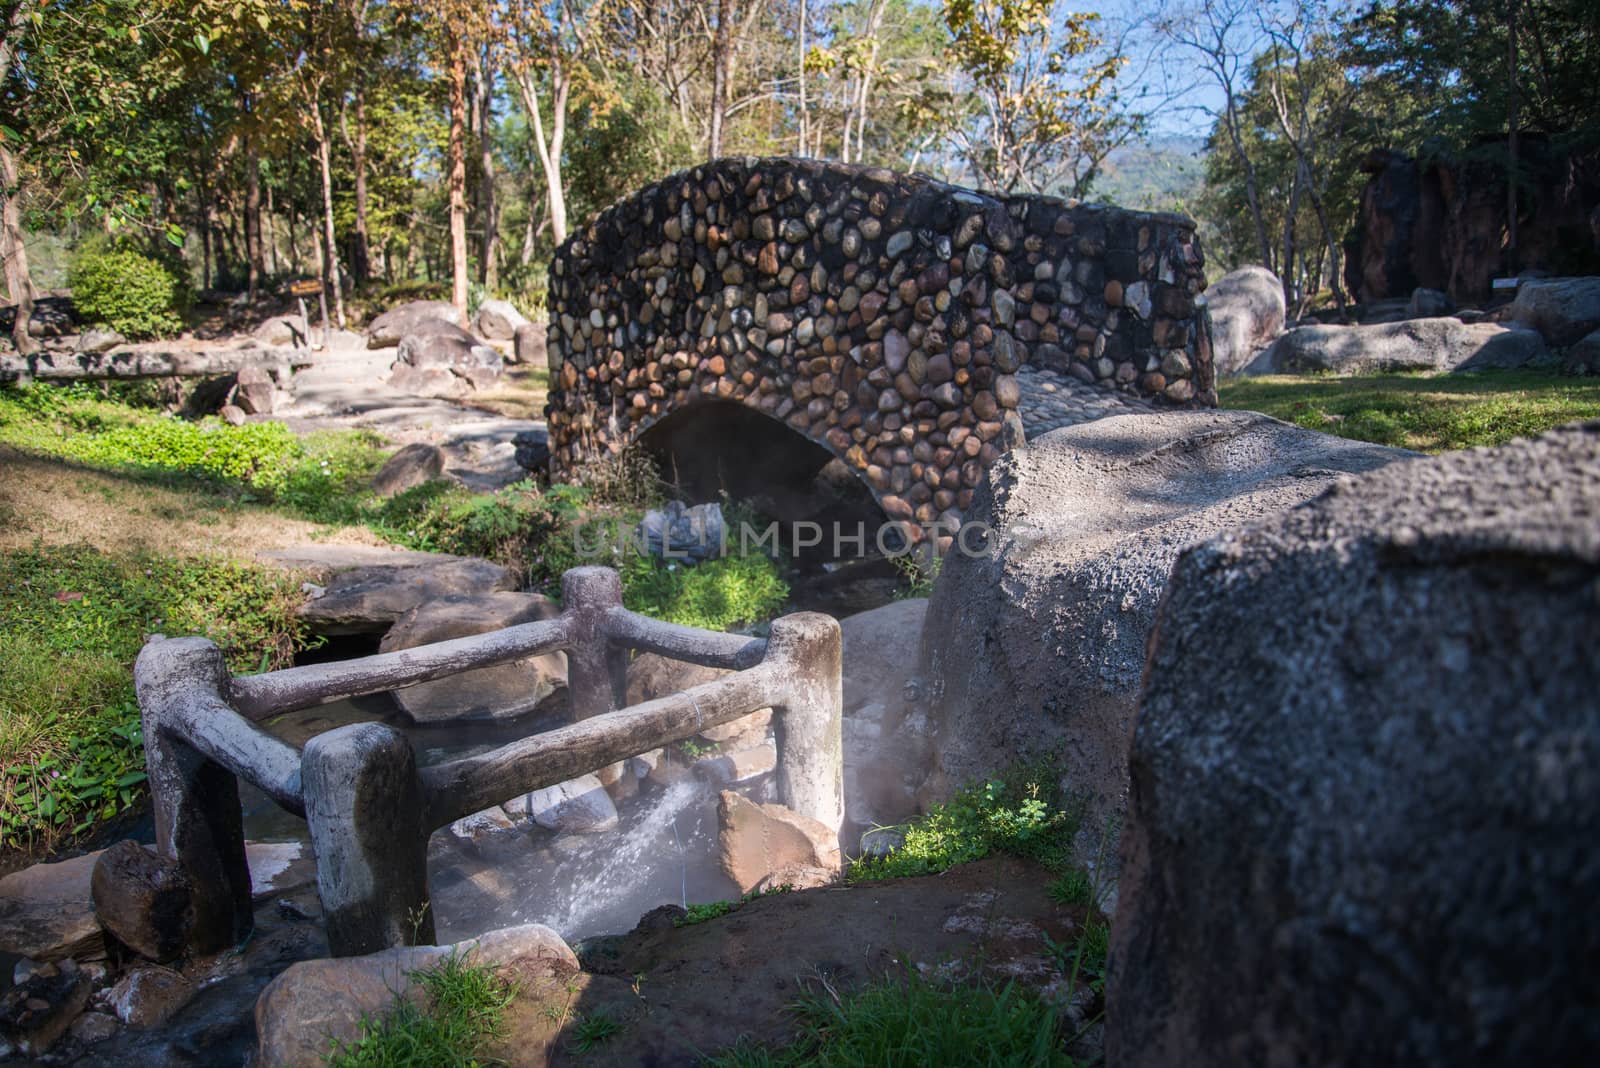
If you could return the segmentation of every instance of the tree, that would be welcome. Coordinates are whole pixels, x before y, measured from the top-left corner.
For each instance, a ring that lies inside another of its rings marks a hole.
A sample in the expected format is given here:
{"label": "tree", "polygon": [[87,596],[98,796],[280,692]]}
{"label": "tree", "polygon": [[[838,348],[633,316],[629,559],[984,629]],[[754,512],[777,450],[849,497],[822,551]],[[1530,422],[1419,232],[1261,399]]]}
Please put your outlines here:
{"label": "tree", "polygon": [[[18,136],[9,125],[0,129],[0,255],[4,260],[8,292],[14,306],[13,341],[18,353],[25,355],[36,351],[39,347],[30,334],[34,297],[21,216],[21,172],[11,142]],[[13,64],[31,23],[34,12],[34,0],[19,0],[6,22],[0,38],[0,83],[11,84]]]}
{"label": "tree", "polygon": [[1124,62],[1121,56],[1103,54],[1096,28],[1099,15],[1066,12],[1056,15],[1056,0],[945,0],[943,14],[952,37],[952,56],[969,81],[971,115],[951,132],[951,142],[979,186],[1003,192],[1064,192],[1072,196],[1085,196],[1105,156],[1141,128],[1141,120],[1122,109],[1117,93],[1117,75]]}

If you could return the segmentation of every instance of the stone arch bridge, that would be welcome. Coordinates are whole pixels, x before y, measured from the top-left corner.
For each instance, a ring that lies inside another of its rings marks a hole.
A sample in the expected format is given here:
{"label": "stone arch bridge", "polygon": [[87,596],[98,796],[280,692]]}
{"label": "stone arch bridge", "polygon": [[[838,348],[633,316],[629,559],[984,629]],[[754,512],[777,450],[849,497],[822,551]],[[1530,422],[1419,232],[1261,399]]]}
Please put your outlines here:
{"label": "stone arch bridge", "polygon": [[[1002,452],[1031,434],[1125,409],[1216,404],[1207,318],[1195,298],[1205,283],[1194,223],[1182,216],[1141,213],[1038,196],[996,197],[885,170],[804,160],[729,158],[671,176],[611,206],[557,250],[550,272],[549,358],[552,375],[548,420],[553,473],[561,477],[695,413],[742,406],[788,428],[840,460],[867,485],[888,518],[926,524],[965,510],[984,471]],[[742,448],[712,428],[698,437],[713,447]]]}

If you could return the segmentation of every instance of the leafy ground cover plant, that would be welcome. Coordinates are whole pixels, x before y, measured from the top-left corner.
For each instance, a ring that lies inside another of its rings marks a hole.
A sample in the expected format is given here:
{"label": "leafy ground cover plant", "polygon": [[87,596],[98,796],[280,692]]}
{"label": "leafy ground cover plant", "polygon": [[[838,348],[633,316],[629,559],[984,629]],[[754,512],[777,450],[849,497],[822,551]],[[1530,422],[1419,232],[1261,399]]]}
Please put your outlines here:
{"label": "leafy ground cover plant", "polygon": [[517,995],[517,988],[488,967],[474,964],[461,954],[452,954],[434,968],[412,973],[426,995],[425,1007],[398,995],[390,1012],[382,1017],[364,1019],[361,1036],[353,1043],[334,1050],[327,1063],[332,1068],[468,1068],[484,1064],[483,1048],[503,1034],[505,1011]]}

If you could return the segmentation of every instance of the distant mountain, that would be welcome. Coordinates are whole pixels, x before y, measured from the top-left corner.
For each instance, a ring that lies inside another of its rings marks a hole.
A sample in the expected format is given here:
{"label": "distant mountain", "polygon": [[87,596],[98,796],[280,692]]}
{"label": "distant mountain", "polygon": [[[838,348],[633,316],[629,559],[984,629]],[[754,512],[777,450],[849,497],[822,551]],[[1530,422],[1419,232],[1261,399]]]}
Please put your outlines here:
{"label": "distant mountain", "polygon": [[1117,149],[1107,159],[1091,193],[1091,199],[1134,209],[1192,213],[1194,201],[1203,186],[1205,139],[1193,136],[1164,136]]}

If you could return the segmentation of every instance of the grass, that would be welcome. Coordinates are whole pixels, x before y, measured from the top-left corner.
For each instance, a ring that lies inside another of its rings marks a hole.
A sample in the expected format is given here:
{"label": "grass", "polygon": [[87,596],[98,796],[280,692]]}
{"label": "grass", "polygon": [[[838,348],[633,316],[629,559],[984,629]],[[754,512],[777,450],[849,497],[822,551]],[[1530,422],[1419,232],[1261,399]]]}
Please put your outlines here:
{"label": "grass", "polygon": [[89,546],[37,547],[0,554],[0,741],[0,844],[10,848],[47,849],[139,803],[144,781],[140,724],[130,668],[148,633],[203,634],[218,642],[234,671],[255,671],[283,666],[312,639],[294,614],[300,596],[293,578],[226,560],[107,554]]}
{"label": "grass", "polygon": [[420,1007],[403,997],[397,997],[392,1011],[384,1018],[365,1018],[361,1036],[351,1045],[334,1049],[327,1063],[332,1068],[467,1068],[485,1063],[483,1049],[503,1034],[505,1010],[516,997],[516,988],[489,968],[472,964],[461,954],[452,954],[436,967],[411,974],[426,994],[427,1007]]}
{"label": "grass", "polygon": [[693,926],[713,920],[729,914],[746,904],[765,896],[790,892],[794,887],[790,884],[782,884],[763,891],[752,890],[744,894],[736,901],[725,900],[687,905],[684,915],[673,918],[673,926],[680,928]]}
{"label": "grass", "polygon": [[743,1041],[707,1062],[715,1068],[918,1068],[928,1065],[978,1065],[998,1068],[1071,1068],[1076,1062],[1066,1054],[1057,1011],[1026,989],[1010,983],[1003,987],[935,985],[912,973],[902,980],[887,980],[841,996],[829,987],[804,997],[793,1009],[800,1026],[794,1041],[782,1047],[766,1047]]}
{"label": "grass", "polygon": [[1518,370],[1440,375],[1393,374],[1355,377],[1279,376],[1226,380],[1218,385],[1222,407],[1258,411],[1306,428],[1374,443],[1432,453],[1471,447],[1500,445],[1514,438],[1535,435],[1572,420],[1600,417],[1600,379],[1562,376],[1554,372]]}

